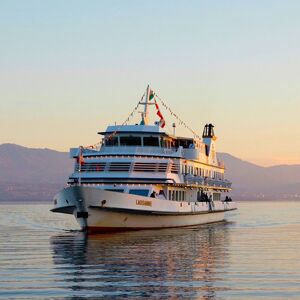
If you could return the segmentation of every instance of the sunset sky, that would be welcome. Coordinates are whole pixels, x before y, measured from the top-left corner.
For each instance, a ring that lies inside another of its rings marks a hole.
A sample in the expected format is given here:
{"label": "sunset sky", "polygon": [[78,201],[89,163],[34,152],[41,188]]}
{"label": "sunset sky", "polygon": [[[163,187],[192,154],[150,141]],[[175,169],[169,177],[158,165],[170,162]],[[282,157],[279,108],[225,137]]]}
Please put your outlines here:
{"label": "sunset sky", "polygon": [[[300,163],[300,1],[255,0],[251,1],[132,1],[128,0],[86,1],[28,1],[0,0],[0,143],[14,143],[30,147],[48,148],[66,151],[73,146],[94,144],[99,140],[98,131],[115,122],[122,123],[133,109],[149,83],[153,89],[184,121],[201,134],[205,123],[213,122],[218,140],[218,150],[261,165]],[[173,119],[161,108],[170,129]],[[189,134],[186,130],[177,128],[177,133],[182,135]]]}

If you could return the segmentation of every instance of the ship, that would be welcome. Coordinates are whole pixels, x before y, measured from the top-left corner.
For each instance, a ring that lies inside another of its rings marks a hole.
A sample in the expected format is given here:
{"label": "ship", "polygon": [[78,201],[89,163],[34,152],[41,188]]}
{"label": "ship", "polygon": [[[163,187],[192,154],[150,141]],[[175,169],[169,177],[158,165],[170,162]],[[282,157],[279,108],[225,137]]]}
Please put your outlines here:
{"label": "ship", "polygon": [[[52,212],[74,215],[82,230],[90,232],[104,232],[126,230],[171,228],[200,225],[225,220],[225,213],[236,209],[236,203],[228,196],[231,189],[232,184],[225,176],[225,165],[217,158],[215,128],[210,122],[205,125],[201,136],[189,127],[148,85],[146,91],[126,120],[120,125],[109,125],[105,131],[97,132],[103,137],[97,144],[85,147],[70,148],[70,156],[74,161],[74,171],[69,177],[66,187],[54,196]],[[161,106],[177,121],[171,125],[171,133],[165,129],[166,121],[162,113]],[[191,131],[191,137],[184,137],[176,135],[176,125],[181,125]],[[142,114],[140,120],[134,124],[128,124],[135,112]],[[150,122],[150,109],[155,116],[157,120]],[[142,105],[142,111],[137,111]]]}

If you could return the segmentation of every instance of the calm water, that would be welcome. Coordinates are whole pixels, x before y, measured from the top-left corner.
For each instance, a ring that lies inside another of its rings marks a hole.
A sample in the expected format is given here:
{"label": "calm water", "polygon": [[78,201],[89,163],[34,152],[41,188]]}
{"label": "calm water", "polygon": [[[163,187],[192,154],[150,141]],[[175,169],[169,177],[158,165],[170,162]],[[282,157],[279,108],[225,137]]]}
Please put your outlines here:
{"label": "calm water", "polygon": [[45,299],[120,298],[140,298],[235,299],[300,299],[300,202],[276,202],[250,203],[239,203],[239,212],[228,214],[228,222],[185,229],[173,229],[141,231],[87,236],[77,231],[78,227],[70,216],[49,213],[50,206],[33,204],[14,205],[0,204],[0,299]]}

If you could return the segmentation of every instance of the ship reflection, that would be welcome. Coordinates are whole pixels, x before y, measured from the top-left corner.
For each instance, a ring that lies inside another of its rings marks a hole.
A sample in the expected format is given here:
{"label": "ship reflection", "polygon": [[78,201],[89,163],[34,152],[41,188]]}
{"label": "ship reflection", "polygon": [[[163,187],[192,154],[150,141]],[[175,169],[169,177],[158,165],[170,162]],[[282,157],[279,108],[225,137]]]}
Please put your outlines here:
{"label": "ship reflection", "polygon": [[226,267],[228,263],[227,250],[229,241],[228,222],[191,228],[156,230],[128,232],[113,234],[89,235],[80,232],[53,236],[50,241],[53,252],[53,258],[59,282],[63,282],[63,288],[69,291],[67,299],[76,299],[87,296],[94,297],[138,298],[142,297],[165,298],[214,299],[220,299],[218,292],[226,290]]}

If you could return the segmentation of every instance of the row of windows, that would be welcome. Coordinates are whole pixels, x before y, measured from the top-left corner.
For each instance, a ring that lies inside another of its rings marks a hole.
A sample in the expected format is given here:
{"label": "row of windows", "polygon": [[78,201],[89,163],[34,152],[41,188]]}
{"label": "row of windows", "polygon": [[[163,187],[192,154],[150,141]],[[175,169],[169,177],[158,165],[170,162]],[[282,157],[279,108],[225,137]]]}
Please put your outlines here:
{"label": "row of windows", "polygon": [[204,169],[196,167],[189,166],[187,165],[183,165],[183,168],[182,173],[185,174],[191,174],[197,176],[207,177],[219,179],[223,179],[224,176],[223,173],[221,173],[216,171]]}
{"label": "row of windows", "polygon": [[[208,194],[200,190],[198,190],[196,196],[196,200],[199,201],[204,201],[206,202],[210,200],[218,201],[221,200],[221,194],[219,193],[213,193],[213,195],[208,196]],[[186,199],[186,191],[182,190],[169,190],[168,193],[168,200],[179,201],[185,201]],[[149,189],[129,189],[128,193],[134,195],[145,196],[145,197],[149,196]],[[124,192],[124,189],[113,188],[113,189],[108,188],[104,190],[122,193]],[[162,196],[163,194],[163,199],[165,199],[165,195],[161,189]]]}
{"label": "row of windows", "polygon": [[163,137],[153,136],[135,136],[129,135],[131,136],[120,136],[108,137],[104,139],[104,144],[107,146],[150,146],[168,148],[176,147],[177,149],[180,145],[184,148],[195,148],[196,145],[200,150],[200,145],[198,142],[195,146],[192,139],[187,139],[175,140],[167,139]]}
{"label": "row of windows", "polygon": [[185,194],[186,192],[182,190],[169,190],[168,200],[169,198],[169,200],[178,201],[184,201],[185,199]]}
{"label": "row of windows", "polygon": [[156,147],[160,146],[160,141],[159,137],[147,136],[114,136],[116,137],[112,137],[105,140],[105,145],[108,146],[149,146]]}
{"label": "row of windows", "polygon": [[[145,163],[135,162],[132,171],[135,172],[161,172],[165,173],[167,171],[168,165],[167,163]],[[191,174],[197,176],[207,177],[219,179],[223,179],[223,174],[215,171],[184,165],[182,174]],[[129,172],[131,167],[131,162],[111,162],[108,166],[107,171],[112,172]],[[101,172],[105,171],[106,163],[95,163],[93,162],[89,163],[85,162],[81,167],[81,172]],[[172,163],[169,170],[173,173],[178,174],[178,165],[173,163]],[[76,171],[78,171],[78,164],[76,167]]]}
{"label": "row of windows", "polygon": [[[86,163],[82,164],[80,168],[82,172],[102,172],[106,170],[110,172],[129,172],[131,168],[131,163],[129,162],[112,162],[107,164],[107,166],[106,167],[106,163],[94,163],[90,162],[92,163]],[[163,173],[167,172],[168,167],[168,163],[143,163],[135,162],[133,165],[132,171],[135,172],[155,172],[153,173],[159,172]],[[170,168],[170,172],[173,173],[178,173],[178,165],[171,163]],[[78,171],[79,166],[77,163],[76,167],[76,171]]]}
{"label": "row of windows", "polygon": [[[149,194],[149,190],[147,189],[130,189],[128,193],[130,194],[142,196],[148,196]],[[124,189],[105,189],[108,191],[118,192],[123,193],[124,191]]]}
{"label": "row of windows", "polygon": [[[135,162],[132,171],[137,172],[167,172],[168,163],[145,163]],[[182,172],[184,174],[191,174],[197,176],[207,177],[219,179],[223,179],[223,174],[219,172],[204,169],[185,165],[183,165]],[[113,172],[129,172],[131,167],[131,162],[111,162],[108,166],[108,171]],[[99,163],[89,162],[91,163],[85,162],[81,167],[81,171],[86,172],[100,172],[104,171],[106,167],[106,163]],[[178,165],[173,163],[172,163],[169,170],[173,173],[178,174]],[[75,169],[78,170],[78,164]]]}

